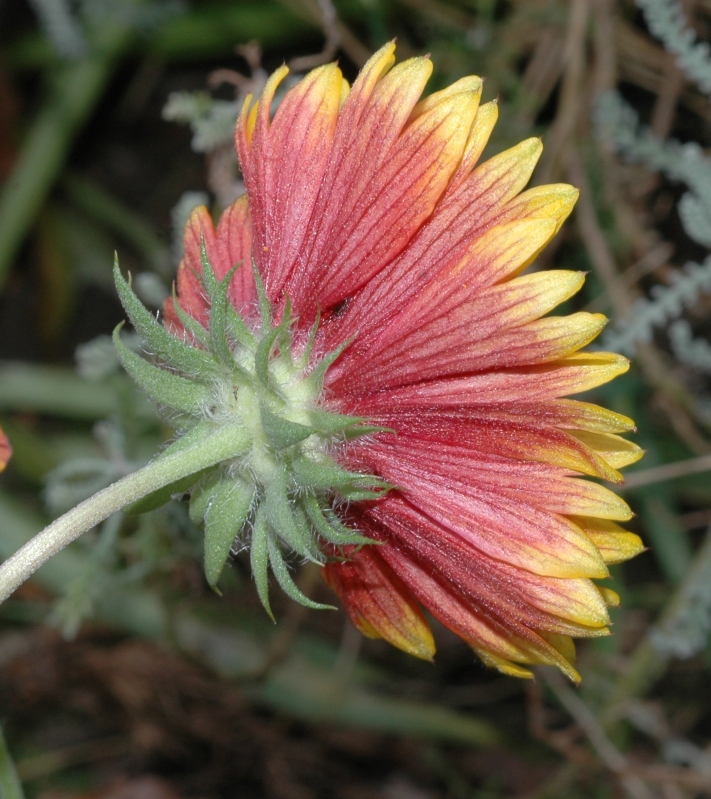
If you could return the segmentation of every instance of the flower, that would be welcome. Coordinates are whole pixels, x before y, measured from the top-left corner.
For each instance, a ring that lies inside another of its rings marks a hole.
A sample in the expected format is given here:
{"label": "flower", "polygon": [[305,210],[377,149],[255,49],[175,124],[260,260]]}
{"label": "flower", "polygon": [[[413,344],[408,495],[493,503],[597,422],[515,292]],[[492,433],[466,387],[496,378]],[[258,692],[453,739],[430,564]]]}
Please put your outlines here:
{"label": "flower", "polygon": [[12,448],[8,439],[0,427],[0,472],[4,471],[5,468],[12,455]]}
{"label": "flower", "polygon": [[[524,190],[542,149],[539,139],[530,139],[476,166],[497,118],[496,103],[479,104],[482,80],[471,76],[420,100],[433,66],[428,58],[414,58],[394,66],[394,43],[374,54],[350,89],[335,63],[315,69],[285,94],[272,118],[270,109],[287,67],[273,73],[258,103],[248,97],[237,125],[236,142],[247,191],[214,226],[205,208],[195,210],[187,226],[176,294],[165,306],[165,325],[182,351],[173,358],[164,342],[152,349],[186,377],[180,400],[165,403],[181,414],[174,426],[187,437],[237,417],[248,434],[243,454],[195,481],[191,499],[192,518],[205,521],[207,577],[214,586],[236,535],[249,542],[257,589],[268,609],[267,566],[292,596],[311,605],[292,582],[284,559],[290,552],[323,563],[324,578],[339,596],[356,628],[427,660],[436,648],[423,608],[465,640],[485,663],[515,676],[531,677],[529,665],[554,664],[576,681],[573,638],[605,635],[615,594],[591,581],[609,576],[607,566],[641,552],[641,539],[617,526],[632,515],[622,498],[579,475],[622,481],[618,468],[639,459],[641,450],[617,434],[634,428],[627,417],[565,396],[593,388],[628,370],[628,360],[612,353],[580,353],[606,323],[601,314],[577,313],[564,317],[545,315],[581,288],[584,275],[569,270],[520,274],[552,238],[574,206],[577,190],[560,184]],[[126,284],[119,284],[129,315],[140,316]],[[142,383],[160,399],[164,394],[146,378]],[[123,352],[123,359],[137,375],[140,368]]]}

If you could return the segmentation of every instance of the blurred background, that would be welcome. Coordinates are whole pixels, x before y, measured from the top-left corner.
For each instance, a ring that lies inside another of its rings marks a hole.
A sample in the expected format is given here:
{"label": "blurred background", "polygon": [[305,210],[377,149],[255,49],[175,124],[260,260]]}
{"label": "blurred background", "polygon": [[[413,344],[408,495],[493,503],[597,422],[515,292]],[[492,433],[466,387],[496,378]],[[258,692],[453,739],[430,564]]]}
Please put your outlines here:
{"label": "blurred background", "polygon": [[[230,139],[243,95],[260,90],[268,73],[285,61],[294,76],[335,57],[350,80],[375,48],[397,36],[399,58],[430,52],[435,66],[432,91],[472,72],[486,77],[484,100],[499,98],[501,116],[484,158],[534,134],[543,136],[545,151],[533,183],[569,182],[583,189],[576,212],[533,268],[565,267],[589,272],[585,289],[562,310],[601,310],[612,320],[599,345],[633,357],[632,372],[589,397],[635,419],[646,455],[621,490],[637,514],[630,528],[642,535],[650,551],[615,570],[613,586],[622,596],[611,637],[579,645],[580,689],[544,670],[528,684],[489,671],[447,630],[436,628],[439,652],[432,666],[354,633],[343,613],[307,611],[274,593],[275,627],[259,606],[246,564],[238,555],[223,579],[223,598],[209,591],[201,571],[201,535],[178,502],[140,518],[116,515],[57,557],[0,609],[0,797],[19,799],[14,769],[28,799],[242,799],[607,799],[687,799],[711,795],[711,257],[711,99],[711,0],[354,0],[0,0],[0,421],[15,453],[0,481],[0,557],[7,557],[57,514],[146,461],[169,434],[118,367],[108,335],[123,316],[110,279],[114,250],[146,305],[158,309],[169,290],[180,255],[180,229],[193,206],[206,202],[216,213],[243,191]],[[306,567],[296,576],[302,589],[320,601],[332,601],[318,574]]]}

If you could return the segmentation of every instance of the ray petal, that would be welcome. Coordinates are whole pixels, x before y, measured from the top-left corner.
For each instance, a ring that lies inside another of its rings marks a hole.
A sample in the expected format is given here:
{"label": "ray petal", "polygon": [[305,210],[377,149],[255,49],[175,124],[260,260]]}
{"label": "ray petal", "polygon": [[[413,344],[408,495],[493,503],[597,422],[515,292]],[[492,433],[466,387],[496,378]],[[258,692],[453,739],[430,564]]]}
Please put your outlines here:
{"label": "ray petal", "polygon": [[583,431],[571,431],[573,435],[602,458],[615,469],[621,468],[634,463],[643,457],[644,451],[637,445],[615,434]]}
{"label": "ray petal", "polygon": [[[376,278],[353,300],[341,324],[343,337],[349,337],[366,329],[378,329],[393,313],[393,309],[404,307],[427,286],[433,283],[445,269],[453,270],[467,258],[467,254],[478,238],[485,234],[507,202],[517,194],[528,180],[541,152],[540,140],[531,139],[491,159],[475,169],[455,191],[443,198],[432,217],[412,240],[407,250]],[[557,226],[554,222],[550,236]]]}
{"label": "ray petal", "polygon": [[[629,360],[623,356],[607,353],[586,353],[573,354],[550,364],[497,371],[463,377],[433,381],[415,385],[391,389],[361,400],[366,406],[396,408],[462,408],[494,403],[515,403],[536,400],[551,400],[590,390],[610,381],[629,370]],[[344,393],[344,401],[349,396]]]}
{"label": "ray petal", "polygon": [[364,548],[357,551],[350,547],[345,550],[345,558],[327,563],[323,571],[325,581],[342,599],[353,624],[366,636],[372,638],[382,638],[398,648],[421,659],[432,660],[435,652],[435,646],[431,631],[416,601],[409,590],[380,557],[376,547]]}
{"label": "ray petal", "polygon": [[446,590],[444,586],[419,564],[407,557],[399,550],[393,547],[383,546],[382,556],[407,584],[411,585],[419,601],[440,621],[478,650],[484,650],[508,661],[521,664],[547,664],[556,665],[575,679],[580,679],[576,672],[557,650],[541,637],[514,619],[505,624],[494,615],[489,615],[483,607],[475,608],[465,600]]}
{"label": "ray petal", "polygon": [[612,521],[600,518],[572,516],[572,520],[588,535],[598,548],[605,562],[611,564],[623,562],[636,556],[645,550],[644,544],[639,536],[624,529]]}
{"label": "ray petal", "polygon": [[462,80],[448,90],[432,95],[414,108],[411,119],[389,151],[387,159],[359,194],[359,203],[350,209],[341,224],[345,241],[333,240],[321,257],[329,266],[316,288],[317,295],[325,308],[349,296],[381,269],[404,248],[425,219],[430,216],[459,162],[475,115],[481,90],[481,81],[476,78]]}
{"label": "ray petal", "polygon": [[310,231],[311,216],[329,160],[341,104],[342,77],[337,65],[330,64],[314,70],[285,95],[271,123],[269,119],[269,105],[278,83],[270,81],[260,102],[255,129],[248,153],[240,152],[245,181],[254,213],[254,256],[263,276],[267,290],[273,301],[279,301],[285,284],[304,248],[304,239]]}
{"label": "ray petal", "polygon": [[4,471],[12,455],[12,447],[6,434],[5,434],[0,427],[0,472]]}

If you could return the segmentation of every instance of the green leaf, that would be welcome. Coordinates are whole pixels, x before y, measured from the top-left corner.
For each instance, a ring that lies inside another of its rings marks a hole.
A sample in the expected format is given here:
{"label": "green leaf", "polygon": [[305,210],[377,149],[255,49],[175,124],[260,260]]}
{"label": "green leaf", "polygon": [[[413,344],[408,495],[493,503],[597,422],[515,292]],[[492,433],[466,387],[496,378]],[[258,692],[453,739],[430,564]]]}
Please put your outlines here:
{"label": "green leaf", "polygon": [[264,387],[269,389],[273,389],[269,376],[269,363],[274,344],[279,332],[279,328],[274,328],[262,338],[258,345],[255,355],[255,373]]}
{"label": "green leaf", "polygon": [[329,542],[339,546],[351,545],[360,546],[380,543],[358,533],[356,530],[352,530],[341,523],[331,510],[331,514],[321,506],[316,498],[311,495],[301,499],[301,503],[305,509],[309,520],[318,534]]}
{"label": "green leaf", "polygon": [[335,489],[338,494],[350,501],[357,502],[371,500],[376,500],[382,498],[383,494],[390,490],[393,486],[383,483],[383,488],[365,489],[354,487],[342,486]]}
{"label": "green leaf", "polygon": [[349,428],[367,421],[365,418],[350,416],[324,410],[315,409],[309,412],[309,419],[315,430],[324,435],[334,435],[341,433]]}
{"label": "green leaf", "polygon": [[316,489],[335,489],[342,493],[347,490],[358,490],[366,488],[375,489],[382,491],[392,488],[392,486],[374,475],[368,475],[354,474],[339,466],[333,461],[324,459],[318,462],[307,457],[295,458],[292,464],[293,473],[300,486],[305,488]]}
{"label": "green leaf", "polygon": [[263,506],[260,504],[257,510],[253,527],[250,554],[251,568],[260,601],[271,619],[275,621],[274,616],[269,603],[268,586],[269,544],[268,540],[270,535]]}
{"label": "green leaf", "polygon": [[189,515],[192,522],[197,525],[203,524],[205,515],[213,496],[220,482],[224,478],[220,469],[214,469],[209,471],[203,479],[192,489],[189,506]]}
{"label": "green leaf", "polygon": [[167,331],[143,305],[121,274],[117,261],[114,263],[114,278],[120,300],[131,322],[136,330],[144,339],[152,350],[172,366],[189,375],[202,375],[207,371],[212,372],[217,368],[217,364],[212,356],[204,350],[200,350],[180,340]]}
{"label": "green leaf", "polygon": [[202,324],[189,314],[185,312],[178,300],[174,285],[172,298],[174,310],[179,320],[183,326],[203,347],[207,348],[209,344],[209,333]]}
{"label": "green leaf", "polygon": [[212,350],[222,362],[231,367],[237,366],[227,338],[227,323],[228,291],[230,283],[239,264],[235,265],[221,280],[217,279],[208,257],[203,239],[201,243],[201,255],[203,267],[203,273],[206,277],[205,284],[208,291],[210,302],[210,311],[209,322],[211,345]]}
{"label": "green leaf", "polygon": [[[293,364],[291,349],[290,324],[291,305],[288,296],[287,298],[284,313],[280,324],[266,333],[259,343],[255,355],[255,373],[264,387],[272,391],[279,396],[278,388],[270,381],[269,368],[269,363],[275,343],[279,340],[280,354]],[[271,320],[271,309],[269,315]]]}
{"label": "green leaf", "polygon": [[312,372],[308,375],[307,380],[313,386],[318,394],[322,386],[323,380],[328,369],[340,356],[345,350],[352,343],[352,339],[348,339],[340,345],[337,349],[323,357],[318,363]]}
{"label": "green leaf", "polygon": [[266,486],[264,504],[267,521],[271,530],[298,554],[316,563],[321,563],[323,558],[308,527],[303,519],[297,521],[292,510],[292,506],[287,493],[284,481],[280,479],[274,479]]}
{"label": "green leaf", "polygon": [[300,457],[293,460],[292,468],[294,476],[301,487],[313,489],[329,489],[336,485],[347,485],[355,476],[330,460],[317,462],[308,457]]}
{"label": "green leaf", "polygon": [[394,434],[397,432],[393,429],[378,425],[372,425],[363,423],[343,430],[343,435],[346,440],[351,440],[362,436],[380,433],[387,433]]}
{"label": "green leaf", "polygon": [[296,365],[303,370],[308,366],[315,342],[316,337],[319,327],[321,315],[319,310],[316,315],[316,319],[309,332],[308,338],[304,349],[302,353],[296,361]]}
{"label": "green leaf", "polygon": [[245,348],[249,350],[255,350],[257,345],[257,339],[251,331],[240,313],[235,310],[231,303],[227,303],[226,324],[232,337]]}
{"label": "green leaf", "polygon": [[295,584],[284,561],[282,553],[276,541],[275,542],[271,536],[268,540],[268,547],[271,566],[275,576],[280,586],[288,596],[303,606],[314,609],[326,609],[337,610],[334,606],[317,603],[305,596]]}
{"label": "green leaf", "polygon": [[141,389],[159,403],[173,409],[195,415],[208,408],[212,398],[209,389],[200,383],[177,375],[151,364],[123,344],[120,337],[121,322],[114,331],[113,340],[119,360],[124,368]]}
{"label": "green leaf", "polygon": [[345,415],[318,409],[309,412],[309,419],[315,430],[322,435],[335,436],[341,434],[348,440],[364,435],[386,432],[395,432],[394,430],[381,426],[367,424],[367,418]]}
{"label": "green leaf", "polygon": [[310,427],[291,421],[271,412],[266,404],[262,404],[260,410],[262,428],[272,448],[279,452],[304,440],[316,432]]}
{"label": "green leaf", "polygon": [[272,310],[256,261],[252,257],[252,265],[260,312],[262,333],[268,330],[272,327]]}
{"label": "green leaf", "polygon": [[287,360],[291,364],[293,364],[293,360],[291,348],[292,341],[290,328],[291,324],[291,319],[292,305],[289,297],[287,296],[285,302],[285,307],[281,322],[278,327],[278,343],[281,356]]}
{"label": "green leaf", "polygon": [[215,587],[229,555],[232,544],[248,517],[254,497],[254,488],[239,480],[223,479],[215,488],[205,515],[205,573],[209,586]]}
{"label": "green leaf", "polygon": [[202,274],[197,276],[201,281],[205,288],[211,301],[213,300],[218,284],[218,280],[208,256],[203,232],[201,230],[200,239],[200,254],[202,270]]}

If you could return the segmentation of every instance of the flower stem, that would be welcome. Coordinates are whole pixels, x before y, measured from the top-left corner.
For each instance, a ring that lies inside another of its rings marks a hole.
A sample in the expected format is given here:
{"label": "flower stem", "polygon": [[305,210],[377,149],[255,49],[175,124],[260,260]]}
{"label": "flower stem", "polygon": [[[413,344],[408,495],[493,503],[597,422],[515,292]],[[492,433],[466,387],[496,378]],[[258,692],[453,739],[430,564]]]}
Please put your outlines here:
{"label": "flower stem", "polygon": [[49,525],[0,566],[0,603],[6,599],[47,560],[81,535],[124,507],[180,479],[243,453],[250,444],[249,434],[242,426],[230,425],[188,447],[160,458],[102,490],[72,509]]}

